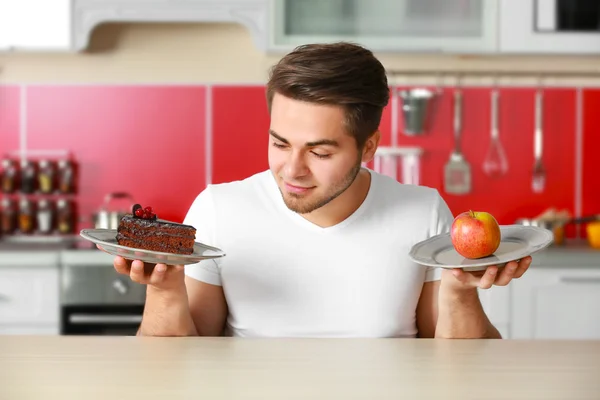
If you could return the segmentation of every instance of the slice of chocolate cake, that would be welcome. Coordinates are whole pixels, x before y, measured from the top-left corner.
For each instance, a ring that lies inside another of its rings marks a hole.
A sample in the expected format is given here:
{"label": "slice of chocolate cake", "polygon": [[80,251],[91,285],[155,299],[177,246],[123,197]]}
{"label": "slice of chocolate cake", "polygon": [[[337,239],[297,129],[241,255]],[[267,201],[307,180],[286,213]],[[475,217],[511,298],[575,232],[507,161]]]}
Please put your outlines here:
{"label": "slice of chocolate cake", "polygon": [[119,224],[116,238],[119,245],[135,248],[168,253],[183,254],[192,254],[195,240],[196,229],[192,226],[177,223],[158,219],[151,207],[142,208],[139,204],[133,205],[133,212],[122,217]]}

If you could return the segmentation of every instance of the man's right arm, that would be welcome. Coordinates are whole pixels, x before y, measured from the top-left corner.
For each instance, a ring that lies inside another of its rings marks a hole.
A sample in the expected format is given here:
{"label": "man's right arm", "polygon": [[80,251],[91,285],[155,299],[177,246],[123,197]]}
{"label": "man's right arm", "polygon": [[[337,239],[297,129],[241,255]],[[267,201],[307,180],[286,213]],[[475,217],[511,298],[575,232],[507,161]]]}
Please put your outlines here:
{"label": "man's right arm", "polygon": [[188,290],[164,291],[148,285],[146,303],[143,320],[137,335],[146,336],[220,336],[223,332],[228,311],[222,287],[202,282],[189,277],[185,277],[185,285]]}
{"label": "man's right arm", "polygon": [[227,307],[223,291],[221,286],[211,285],[185,276],[183,266],[173,266],[144,264],[140,261],[129,261],[117,256],[114,260],[114,266],[117,272],[124,275],[129,275],[132,281],[147,285],[146,301],[142,321],[137,334],[141,336],[220,336],[223,330],[227,315]]}

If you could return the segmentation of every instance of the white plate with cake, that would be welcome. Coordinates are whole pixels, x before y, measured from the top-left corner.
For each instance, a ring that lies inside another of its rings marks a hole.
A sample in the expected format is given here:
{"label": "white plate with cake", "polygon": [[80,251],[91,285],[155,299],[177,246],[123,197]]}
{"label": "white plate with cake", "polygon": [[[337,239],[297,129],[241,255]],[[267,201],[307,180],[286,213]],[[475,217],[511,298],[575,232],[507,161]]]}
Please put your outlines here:
{"label": "white plate with cake", "polygon": [[187,265],[196,263],[206,259],[224,258],[225,254],[222,250],[195,241],[196,229],[192,226],[164,220],[158,219],[150,207],[143,208],[138,204],[133,206],[132,214],[128,214],[121,218],[118,229],[84,229],[80,232],[81,237],[94,243],[102,250],[110,254],[132,260],[137,260],[154,264],[161,263],[169,265]]}

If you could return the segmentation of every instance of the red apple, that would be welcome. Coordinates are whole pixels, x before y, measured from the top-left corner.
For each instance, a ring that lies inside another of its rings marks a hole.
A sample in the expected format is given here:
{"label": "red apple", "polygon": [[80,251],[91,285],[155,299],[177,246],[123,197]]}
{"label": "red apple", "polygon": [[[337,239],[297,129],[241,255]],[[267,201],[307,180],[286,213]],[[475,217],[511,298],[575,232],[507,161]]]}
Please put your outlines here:
{"label": "red apple", "polygon": [[499,225],[494,217],[490,214],[486,212],[479,212],[470,211],[459,214],[454,220],[451,229],[451,237],[452,243],[456,251],[465,258],[474,259],[490,256],[498,249],[501,239],[501,234]]}

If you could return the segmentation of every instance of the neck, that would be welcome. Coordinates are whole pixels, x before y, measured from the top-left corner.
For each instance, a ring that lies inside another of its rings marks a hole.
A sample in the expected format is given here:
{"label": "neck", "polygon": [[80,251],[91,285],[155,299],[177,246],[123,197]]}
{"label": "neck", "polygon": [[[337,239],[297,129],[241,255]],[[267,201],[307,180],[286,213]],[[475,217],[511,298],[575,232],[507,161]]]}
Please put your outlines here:
{"label": "neck", "polygon": [[323,228],[334,226],[342,222],[355,212],[361,206],[368,194],[371,183],[371,176],[368,170],[362,168],[353,183],[339,196],[326,205],[308,214],[302,215],[305,219],[314,224]]}

